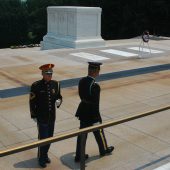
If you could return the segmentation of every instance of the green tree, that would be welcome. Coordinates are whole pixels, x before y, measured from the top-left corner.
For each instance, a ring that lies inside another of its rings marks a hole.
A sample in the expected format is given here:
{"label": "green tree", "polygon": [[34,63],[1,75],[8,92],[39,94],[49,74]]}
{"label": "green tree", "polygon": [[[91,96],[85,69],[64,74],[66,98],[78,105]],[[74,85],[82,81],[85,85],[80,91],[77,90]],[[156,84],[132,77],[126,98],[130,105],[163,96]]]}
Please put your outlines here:
{"label": "green tree", "polygon": [[23,3],[19,0],[0,0],[0,47],[9,47],[10,45],[14,45],[26,43],[25,42],[27,38],[27,31],[28,23],[27,12],[26,8],[25,3]]}
{"label": "green tree", "polygon": [[88,7],[98,6],[102,8],[102,37],[105,39],[112,39],[129,38],[140,35],[146,28],[153,34],[159,35],[170,36],[170,0],[28,0],[24,1],[18,0],[0,0],[0,47],[8,47],[11,45],[25,44],[32,43],[39,43],[47,32],[47,7],[50,6],[90,6]]}

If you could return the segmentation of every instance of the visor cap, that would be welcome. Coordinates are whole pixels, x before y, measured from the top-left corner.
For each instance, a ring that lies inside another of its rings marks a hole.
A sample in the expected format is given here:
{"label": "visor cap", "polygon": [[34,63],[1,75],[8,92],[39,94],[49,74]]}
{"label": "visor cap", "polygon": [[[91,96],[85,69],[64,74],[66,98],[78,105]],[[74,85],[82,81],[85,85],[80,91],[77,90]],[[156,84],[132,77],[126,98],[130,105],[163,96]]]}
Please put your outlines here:
{"label": "visor cap", "polygon": [[54,65],[55,64],[45,64],[39,67],[39,69],[43,71],[41,72],[48,73],[53,73],[52,67],[53,69]]}
{"label": "visor cap", "polygon": [[100,65],[102,65],[102,63],[100,62],[88,62],[89,66],[88,65],[89,69],[100,69]]}

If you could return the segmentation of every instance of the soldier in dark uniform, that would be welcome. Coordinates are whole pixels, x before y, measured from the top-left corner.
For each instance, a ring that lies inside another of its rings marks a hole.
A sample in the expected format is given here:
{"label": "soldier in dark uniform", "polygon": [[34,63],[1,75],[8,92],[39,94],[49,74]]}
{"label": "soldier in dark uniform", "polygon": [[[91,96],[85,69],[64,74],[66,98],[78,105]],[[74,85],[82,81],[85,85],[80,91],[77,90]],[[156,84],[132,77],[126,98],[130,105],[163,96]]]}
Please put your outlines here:
{"label": "soldier in dark uniform", "polygon": [[[54,132],[54,127],[56,115],[56,107],[59,108],[62,102],[62,97],[60,91],[60,85],[58,81],[52,80],[52,76],[54,64],[46,64],[39,67],[39,69],[43,71],[42,72],[43,79],[35,82],[32,84],[30,92],[30,101],[29,99],[31,118],[33,119],[37,122],[38,130],[38,138],[40,139],[44,139],[50,137],[52,137]],[[46,167],[46,163],[50,163],[51,162],[48,156],[48,151],[50,147],[50,143],[49,145],[42,146],[38,148],[38,156],[39,164],[42,168]]]}
{"label": "soldier in dark uniform", "polygon": [[[99,75],[100,67],[102,63],[94,62],[89,62],[88,71],[88,76],[83,78],[79,81],[79,94],[81,101],[79,105],[75,116],[80,120],[80,129],[88,127],[93,125],[102,123],[102,120],[99,109],[100,93],[100,85],[95,82],[95,78]],[[110,153],[114,150],[113,146],[108,147],[107,144],[103,129],[101,129],[93,132],[97,143],[98,144],[100,156],[103,156]],[[75,158],[75,162],[79,162],[80,160],[80,146],[81,136],[78,136],[77,141],[76,154]],[[89,154],[85,154],[85,159],[87,159]],[[86,138],[87,140],[87,136],[86,134]]]}

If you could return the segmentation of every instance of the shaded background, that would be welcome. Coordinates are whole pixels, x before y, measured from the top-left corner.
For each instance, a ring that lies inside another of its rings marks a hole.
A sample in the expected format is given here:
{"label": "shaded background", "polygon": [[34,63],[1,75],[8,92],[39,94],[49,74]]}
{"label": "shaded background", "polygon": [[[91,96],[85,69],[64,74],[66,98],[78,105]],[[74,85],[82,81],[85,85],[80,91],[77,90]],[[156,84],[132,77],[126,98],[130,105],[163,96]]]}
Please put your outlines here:
{"label": "shaded background", "polygon": [[35,43],[40,43],[43,37],[47,32],[47,12],[46,8],[53,5],[58,6],[78,6],[101,7],[102,9],[102,36],[105,40],[116,39],[121,39],[130,38],[141,35],[144,30],[148,29],[152,35],[170,36],[170,0],[24,0],[0,0],[0,48],[4,48],[13,45],[21,45]]}

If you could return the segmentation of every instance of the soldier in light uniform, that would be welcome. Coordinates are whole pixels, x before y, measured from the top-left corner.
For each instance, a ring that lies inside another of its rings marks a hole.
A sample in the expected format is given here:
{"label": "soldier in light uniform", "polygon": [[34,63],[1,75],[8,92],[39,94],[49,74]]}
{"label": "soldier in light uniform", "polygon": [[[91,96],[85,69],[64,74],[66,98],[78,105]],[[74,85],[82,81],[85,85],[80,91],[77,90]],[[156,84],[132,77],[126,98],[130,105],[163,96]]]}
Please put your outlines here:
{"label": "soldier in light uniform", "polygon": [[[30,92],[30,101],[29,99],[31,118],[33,119],[37,122],[38,130],[38,138],[40,139],[44,139],[50,137],[52,137],[54,132],[54,127],[56,115],[56,107],[59,108],[62,102],[62,97],[60,91],[60,85],[58,81],[52,80],[52,76],[53,72],[52,68],[54,67],[54,64],[46,64],[39,67],[39,68],[42,72],[42,76],[43,76],[42,80],[37,81],[32,84]],[[46,167],[46,163],[50,163],[51,162],[49,157],[48,156],[48,151],[50,147],[50,144],[47,145],[38,147],[38,155],[39,165],[44,168]]]}
{"label": "soldier in light uniform", "polygon": [[[80,120],[80,129],[88,127],[93,125],[102,123],[102,120],[99,109],[100,93],[100,85],[95,82],[95,78],[99,75],[100,67],[102,63],[96,62],[89,62],[88,71],[88,76],[83,78],[79,81],[79,94],[81,101],[79,105],[75,116]],[[97,143],[98,144],[100,156],[103,156],[110,153],[114,150],[113,146],[108,147],[107,144],[103,129],[99,130],[97,130],[93,132]],[[80,160],[80,148],[81,136],[78,136],[77,141],[77,146],[76,151],[75,162],[79,162]],[[85,154],[85,159],[88,159],[88,154]],[[87,136],[86,134],[86,138],[87,140]]]}

